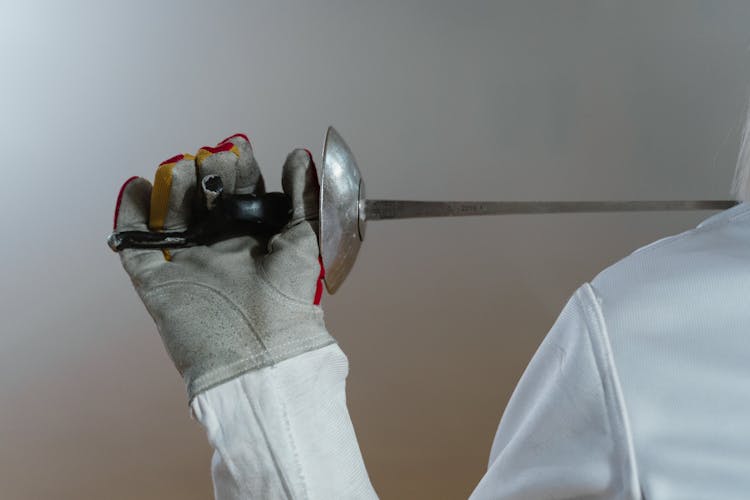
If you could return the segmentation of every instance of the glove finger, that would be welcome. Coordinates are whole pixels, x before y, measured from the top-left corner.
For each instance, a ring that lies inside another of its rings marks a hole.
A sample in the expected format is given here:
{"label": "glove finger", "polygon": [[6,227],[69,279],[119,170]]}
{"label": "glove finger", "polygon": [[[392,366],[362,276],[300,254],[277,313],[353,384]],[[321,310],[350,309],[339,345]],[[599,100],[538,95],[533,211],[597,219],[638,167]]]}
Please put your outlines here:
{"label": "glove finger", "polygon": [[[152,186],[148,180],[138,177],[131,177],[121,187],[116,204],[114,218],[114,231],[148,231],[148,224]],[[125,271],[136,281],[142,271],[158,261],[164,261],[160,251],[143,249],[126,249],[119,252]]]}
{"label": "glove finger", "polygon": [[208,175],[217,175],[221,177],[224,192],[230,194],[234,194],[237,179],[238,161],[240,154],[240,149],[231,142],[224,142],[214,147],[206,146],[201,147],[196,155],[196,161],[197,175],[199,181]]}
{"label": "glove finger", "polygon": [[131,230],[146,231],[148,222],[151,192],[152,188],[150,182],[143,178],[135,176],[127,180],[122,186],[118,195],[114,215],[114,223],[113,227],[115,231],[127,231]]}
{"label": "glove finger", "polygon": [[322,293],[322,284],[323,270],[319,255],[319,249],[317,237],[310,221],[301,220],[297,223],[289,226],[271,238],[268,245],[268,253],[262,257],[262,269],[267,279],[279,290],[285,295],[309,304],[319,304]]}
{"label": "glove finger", "polygon": [[252,193],[261,194],[265,193],[265,187],[263,178],[259,167],[254,155],[251,143],[245,134],[238,133],[231,136],[220,142],[219,147],[223,144],[230,143],[237,148],[239,155],[236,166],[236,180],[234,192],[237,194],[247,194]]}
{"label": "glove finger", "polygon": [[319,188],[315,166],[309,151],[302,149],[296,149],[289,154],[283,168],[282,177],[282,186],[285,193],[291,198],[294,211],[292,221],[282,232],[271,238],[268,249],[269,253],[263,257],[263,268],[267,277],[277,288],[287,295],[308,303],[319,304],[322,296],[322,279],[324,275],[320,259],[317,235],[318,225],[318,206]]}
{"label": "glove finger", "polygon": [[316,232],[319,215],[319,185],[316,168],[310,152],[305,149],[296,149],[288,155],[282,171],[282,189],[292,199],[293,213],[291,224],[304,220],[310,221]]}
{"label": "glove finger", "polygon": [[180,154],[161,163],[156,172],[154,184],[151,195],[151,200],[149,222],[149,228],[154,231],[183,231],[187,228],[196,198],[196,181],[194,156]]}

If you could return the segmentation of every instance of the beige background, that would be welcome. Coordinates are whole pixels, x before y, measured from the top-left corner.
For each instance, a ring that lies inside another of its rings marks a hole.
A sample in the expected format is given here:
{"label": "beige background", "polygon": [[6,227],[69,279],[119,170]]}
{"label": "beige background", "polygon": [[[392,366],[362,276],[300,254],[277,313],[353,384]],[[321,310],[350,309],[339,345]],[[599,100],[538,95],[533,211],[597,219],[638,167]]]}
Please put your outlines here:
{"label": "beige background", "polygon": [[[189,419],[183,387],[117,259],[104,244],[118,187],[130,174],[149,176],[160,160],[242,130],[250,135],[271,188],[278,188],[281,161],[298,144],[319,152],[325,127],[334,123],[354,149],[373,197],[529,200],[724,198],[728,195],[750,74],[750,3],[743,1],[432,1],[206,2],[88,1],[50,2],[0,0],[0,139],[3,153],[0,212],[2,279],[0,298],[0,496],[5,499],[194,499],[210,497],[209,452],[201,429]],[[692,227],[709,213],[668,214],[513,216],[499,218],[372,223],[356,268],[338,295],[324,298],[328,325],[351,359],[348,401],[373,483],[383,498],[464,498],[483,473],[498,419],[523,368],[572,291],[604,267],[649,241]]]}

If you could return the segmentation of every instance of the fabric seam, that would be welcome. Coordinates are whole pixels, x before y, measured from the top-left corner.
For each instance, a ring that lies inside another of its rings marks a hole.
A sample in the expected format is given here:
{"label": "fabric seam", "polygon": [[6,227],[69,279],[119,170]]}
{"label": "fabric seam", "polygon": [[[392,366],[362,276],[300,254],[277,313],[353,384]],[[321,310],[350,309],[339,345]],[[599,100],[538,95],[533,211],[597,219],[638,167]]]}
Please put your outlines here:
{"label": "fabric seam", "polygon": [[261,279],[260,281],[267,285],[271,290],[296,304],[312,311],[322,310],[322,309],[313,305],[311,300],[310,303],[298,298],[293,297],[285,293],[276,286],[271,280],[262,262],[260,260],[255,263],[258,275]]}
{"label": "fabric seam", "polygon": [[[247,388],[243,382],[238,380],[242,389],[242,392],[246,402],[250,408],[262,432],[270,454],[273,458],[274,467],[282,481],[285,493],[290,500],[294,498],[294,486],[285,474],[284,468],[280,465],[270,440],[269,435],[264,424],[264,419],[260,416],[258,411],[249,395]],[[276,398],[283,416],[285,413],[284,405],[278,400],[275,387],[269,392]],[[267,376],[267,373],[260,373],[260,376],[266,380],[269,385],[273,384],[274,376]],[[273,370],[273,367],[268,367],[269,372]]]}
{"label": "fabric seam", "polygon": [[[582,310],[585,320],[592,347],[596,349],[595,357],[604,387],[604,393],[607,400],[607,411],[611,423],[617,423],[621,429],[617,431],[618,437],[618,446],[620,453],[625,452],[626,460],[622,467],[623,482],[622,487],[628,498],[636,499],[640,496],[640,491],[632,437],[627,411],[609,341],[605,323],[595,295],[593,289],[589,283],[585,283],[578,291],[579,298],[577,301]],[[600,361],[604,366],[599,366]],[[620,449],[624,446],[625,450]]]}
{"label": "fabric seam", "polygon": [[[216,429],[222,436],[226,436],[223,425],[220,420],[216,415],[210,405],[205,405],[205,408],[201,408],[201,412],[206,416],[210,416],[210,420],[215,424],[212,426],[205,424],[204,425],[207,429],[210,428]],[[218,446],[215,446],[211,443],[215,451],[222,459],[233,478],[237,478],[240,477],[240,472],[233,460],[229,456],[222,452]],[[204,406],[200,400],[199,402],[199,406]]]}
{"label": "fabric seam", "polygon": [[272,392],[276,398],[281,408],[285,433],[293,455],[302,490],[303,498],[310,499],[307,482],[304,472],[303,466],[297,448],[294,437],[290,420],[284,399],[280,394],[281,390],[275,377],[270,377],[269,380],[274,389]]}
{"label": "fabric seam", "polygon": [[[265,359],[265,361],[241,371],[237,375],[249,371],[270,366],[280,361],[274,355],[283,356],[290,348],[304,346],[310,347],[325,339],[330,339],[329,344],[336,342],[327,332],[323,331],[315,335],[276,345],[270,348],[253,326],[251,320],[239,306],[224,293],[208,284],[187,280],[171,280],[159,284],[144,291],[144,299],[149,295],[164,288],[177,285],[192,285],[212,292],[221,298],[239,314],[246,326],[262,348],[262,352],[243,357],[229,365],[199,376],[188,383],[188,394],[191,400],[200,393],[227,380],[235,375],[233,371],[237,367],[259,359]],[[216,382],[202,382],[213,377],[221,379]],[[320,315],[317,308],[311,306],[310,310],[316,315]]]}
{"label": "fabric seam", "polygon": [[[272,366],[280,362],[293,357],[297,354],[286,357],[283,359],[274,359],[267,357],[265,361],[256,365],[248,366],[242,369],[242,365],[262,357],[262,354],[268,354],[268,350],[263,353],[249,356],[236,361],[227,366],[219,368],[195,378],[191,384],[189,384],[188,392],[193,394],[193,398],[205,391],[227,381],[240,376],[245,373],[251,372]],[[303,341],[286,343],[285,345],[321,348],[336,343],[335,339],[327,334],[321,334]],[[205,380],[213,377],[219,378],[216,382],[211,381],[205,382]],[[322,340],[326,340],[327,342],[319,345],[317,343]],[[235,370],[240,371],[234,374]]]}

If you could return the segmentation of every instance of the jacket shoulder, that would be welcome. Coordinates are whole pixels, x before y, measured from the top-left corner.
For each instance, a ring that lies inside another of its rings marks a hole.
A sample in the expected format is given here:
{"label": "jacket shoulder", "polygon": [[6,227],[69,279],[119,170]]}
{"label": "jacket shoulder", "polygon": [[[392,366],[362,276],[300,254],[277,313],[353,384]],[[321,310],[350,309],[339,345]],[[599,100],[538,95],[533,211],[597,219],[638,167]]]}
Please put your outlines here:
{"label": "jacket shoulder", "polygon": [[729,284],[743,276],[747,280],[750,267],[750,203],[743,203],[708,218],[692,229],[657,240],[634,251],[629,255],[603,270],[590,282],[605,315],[630,314],[629,308],[642,308],[647,304],[652,311],[658,305],[661,311],[690,306],[690,302],[709,295],[721,293]]}

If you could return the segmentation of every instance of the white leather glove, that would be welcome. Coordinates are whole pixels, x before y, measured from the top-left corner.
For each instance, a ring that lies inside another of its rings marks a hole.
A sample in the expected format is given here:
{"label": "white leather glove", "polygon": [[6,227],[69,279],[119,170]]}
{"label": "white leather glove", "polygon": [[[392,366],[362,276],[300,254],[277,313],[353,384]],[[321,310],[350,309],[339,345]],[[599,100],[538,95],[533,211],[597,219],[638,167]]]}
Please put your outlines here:
{"label": "white leather glove", "polygon": [[[282,232],[270,238],[243,236],[204,246],[167,250],[126,249],[120,252],[122,263],[144,304],[156,323],[166,349],[186,383],[190,400],[199,393],[241,374],[335,342],[325,329],[322,310],[319,306],[323,274],[316,234],[318,227],[318,180],[309,151],[298,149],[290,153],[283,168],[282,188],[292,201],[294,210],[292,220]],[[225,193],[263,193],[264,183],[250,144],[245,135],[237,134],[212,147],[202,147],[196,155],[179,155],[162,163],[157,170],[153,187],[143,178],[133,177],[122,186],[115,213],[115,230],[183,231],[187,228],[200,179],[207,175],[221,175]]]}

